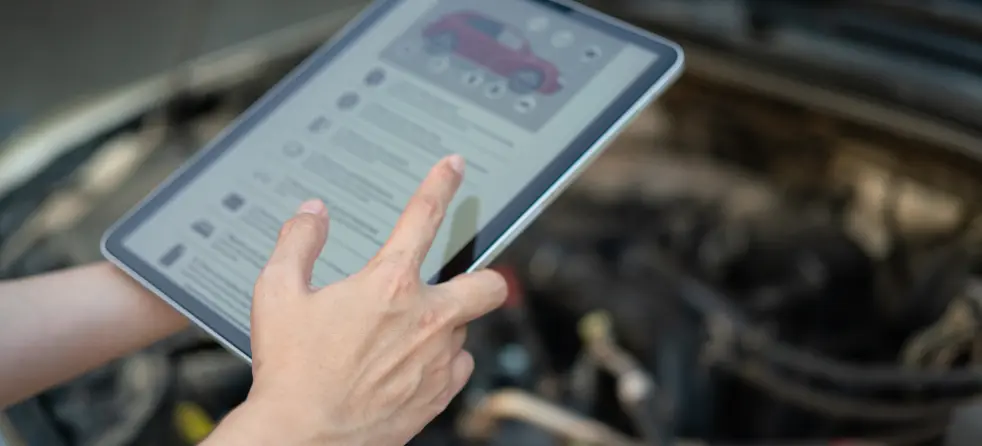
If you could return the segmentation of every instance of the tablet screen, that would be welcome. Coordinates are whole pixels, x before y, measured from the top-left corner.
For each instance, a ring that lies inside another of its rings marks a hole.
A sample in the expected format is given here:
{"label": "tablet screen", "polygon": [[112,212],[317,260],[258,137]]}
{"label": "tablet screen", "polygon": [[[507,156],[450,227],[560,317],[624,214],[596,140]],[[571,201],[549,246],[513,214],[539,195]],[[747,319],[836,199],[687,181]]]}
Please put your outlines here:
{"label": "tablet screen", "polygon": [[281,225],[304,199],[321,198],[328,206],[331,221],[329,240],[314,270],[314,285],[322,286],[342,279],[363,267],[386,240],[408,199],[436,160],[456,152],[468,160],[465,179],[421,271],[424,278],[433,277],[539,173],[656,61],[658,54],[530,0],[402,0],[302,83],[124,238],[122,246],[247,333],[252,286],[274,246]]}

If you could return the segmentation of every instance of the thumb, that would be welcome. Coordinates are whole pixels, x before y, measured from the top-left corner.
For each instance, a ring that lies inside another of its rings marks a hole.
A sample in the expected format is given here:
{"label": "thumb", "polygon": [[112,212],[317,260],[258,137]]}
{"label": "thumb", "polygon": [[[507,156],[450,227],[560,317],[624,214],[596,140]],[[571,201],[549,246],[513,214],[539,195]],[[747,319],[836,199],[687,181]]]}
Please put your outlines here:
{"label": "thumb", "polygon": [[439,305],[444,305],[450,308],[453,313],[452,317],[454,325],[464,325],[494,310],[502,305],[507,297],[508,289],[507,283],[502,275],[496,271],[489,269],[458,276],[436,287],[441,293],[436,294],[443,299],[433,300]]}
{"label": "thumb", "polygon": [[315,262],[321,252],[326,241],[328,230],[328,222],[326,206],[319,200],[311,200],[302,204],[299,208],[296,215],[286,222],[281,229],[278,241],[262,274],[265,280],[292,287],[298,290],[308,290]]}

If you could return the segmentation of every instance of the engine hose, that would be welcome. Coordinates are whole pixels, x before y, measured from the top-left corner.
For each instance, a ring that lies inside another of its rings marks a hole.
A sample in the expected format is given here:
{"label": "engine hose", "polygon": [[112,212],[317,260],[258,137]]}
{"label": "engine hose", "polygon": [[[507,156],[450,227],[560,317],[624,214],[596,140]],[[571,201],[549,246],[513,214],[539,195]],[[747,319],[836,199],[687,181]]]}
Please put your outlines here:
{"label": "engine hose", "polygon": [[887,390],[896,389],[924,391],[930,388],[942,388],[958,393],[977,393],[982,390],[982,367],[968,367],[957,370],[923,370],[907,369],[896,366],[857,366],[803,351],[783,342],[761,334],[729,303],[723,294],[696,280],[688,277],[678,271],[654,268],[656,274],[673,279],[679,286],[683,302],[704,315],[710,324],[719,323],[727,325],[730,347],[739,347],[739,354],[754,360],[768,363],[804,376],[834,383],[843,387],[871,390]]}
{"label": "engine hose", "polygon": [[[483,440],[492,439],[499,423],[510,420],[524,422],[538,427],[558,437],[586,445],[605,446],[648,446],[643,442],[627,437],[606,424],[580,415],[531,394],[519,390],[503,389],[487,395],[460,418],[460,430],[465,438]],[[943,434],[947,424],[940,422],[923,424],[909,430],[882,437],[811,440],[795,440],[765,443],[754,442],[755,445],[810,446],[878,446],[882,445],[903,446],[922,444]],[[710,443],[697,440],[680,438],[673,440],[676,446],[710,446]],[[711,446],[746,446],[746,444],[712,442]]]}
{"label": "engine hose", "polygon": [[669,446],[674,445],[674,433],[672,428],[673,404],[661,395],[653,378],[636,359],[615,343],[609,314],[601,311],[595,311],[581,318],[579,325],[579,334],[584,343],[586,352],[593,361],[616,379],[617,387],[617,398],[624,410],[631,418],[646,444]]}
{"label": "engine hose", "polygon": [[980,397],[951,399],[929,403],[888,403],[852,397],[837,396],[824,392],[814,390],[806,386],[784,378],[759,362],[743,360],[738,362],[722,362],[715,365],[721,369],[740,378],[773,396],[806,410],[840,418],[885,422],[909,422],[929,420],[942,420],[947,418],[951,411],[960,406],[979,401]]}
{"label": "engine hose", "polygon": [[645,446],[644,444],[625,436],[614,429],[598,421],[586,418],[530,394],[517,390],[501,390],[485,397],[477,405],[461,418],[461,429],[466,438],[483,439],[491,438],[498,423],[510,419],[524,422],[534,425],[563,438],[591,445],[620,446]]}
{"label": "engine hose", "polygon": [[751,347],[744,350],[750,354],[757,354],[761,359],[785,369],[810,377],[833,382],[844,387],[851,387],[869,390],[886,390],[900,388],[904,390],[926,391],[930,388],[939,388],[955,393],[973,394],[982,391],[982,367],[969,367],[958,370],[917,370],[886,366],[856,366],[801,351],[781,342],[770,340],[760,342],[755,340],[742,343]]}

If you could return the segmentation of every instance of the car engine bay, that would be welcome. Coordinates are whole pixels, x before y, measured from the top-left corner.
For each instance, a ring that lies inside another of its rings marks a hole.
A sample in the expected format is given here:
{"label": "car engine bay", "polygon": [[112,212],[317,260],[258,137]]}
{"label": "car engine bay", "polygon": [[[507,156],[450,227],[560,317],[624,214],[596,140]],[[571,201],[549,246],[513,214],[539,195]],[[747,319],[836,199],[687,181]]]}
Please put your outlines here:
{"label": "car engine bay", "polygon": [[[691,70],[666,95],[641,115],[610,148],[493,266],[509,279],[510,295],[504,307],[470,326],[468,346],[478,366],[468,388],[413,443],[421,446],[494,445],[906,445],[951,444],[953,413],[982,397],[982,181],[982,162],[970,151],[982,145],[982,125],[944,115],[945,133],[931,121],[902,121],[876,112],[869,97],[864,108],[828,105],[832,92],[813,101],[811,90],[788,83],[784,95],[771,92],[798,72],[774,70],[738,49],[718,48],[692,35],[677,34],[692,55]],[[311,51],[306,47],[252,68],[248,75],[204,84],[168,98],[166,102],[101,127],[0,199],[0,270],[5,278],[16,278],[97,260],[101,232]],[[29,444],[96,446],[195,444],[247,394],[252,379],[249,366],[195,329],[12,408],[8,418]],[[607,9],[670,36],[685,23],[661,24],[634,15],[645,2],[616,2]],[[737,72],[724,61],[733,56],[768,75],[743,70],[737,83],[719,74]],[[836,94],[857,100],[845,86]],[[891,112],[918,105],[884,107]]]}

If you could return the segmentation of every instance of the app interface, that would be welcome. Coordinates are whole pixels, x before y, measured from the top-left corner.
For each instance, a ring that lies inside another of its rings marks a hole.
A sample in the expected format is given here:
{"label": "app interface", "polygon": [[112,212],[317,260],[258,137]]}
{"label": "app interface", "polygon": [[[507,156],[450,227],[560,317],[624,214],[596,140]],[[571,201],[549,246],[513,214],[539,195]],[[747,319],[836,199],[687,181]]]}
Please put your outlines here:
{"label": "app interface", "polygon": [[467,161],[465,180],[421,269],[424,280],[434,276],[518,193],[657,58],[654,53],[586,27],[554,11],[525,0],[404,0],[309,80],[123,241],[124,246],[241,328],[248,331],[252,287],[275,244],[280,226],[303,200],[320,197],[327,205],[331,220],[329,240],[314,270],[314,286],[323,286],[342,279],[363,267],[385,242],[409,198],[433,164],[446,155],[460,153]]}

